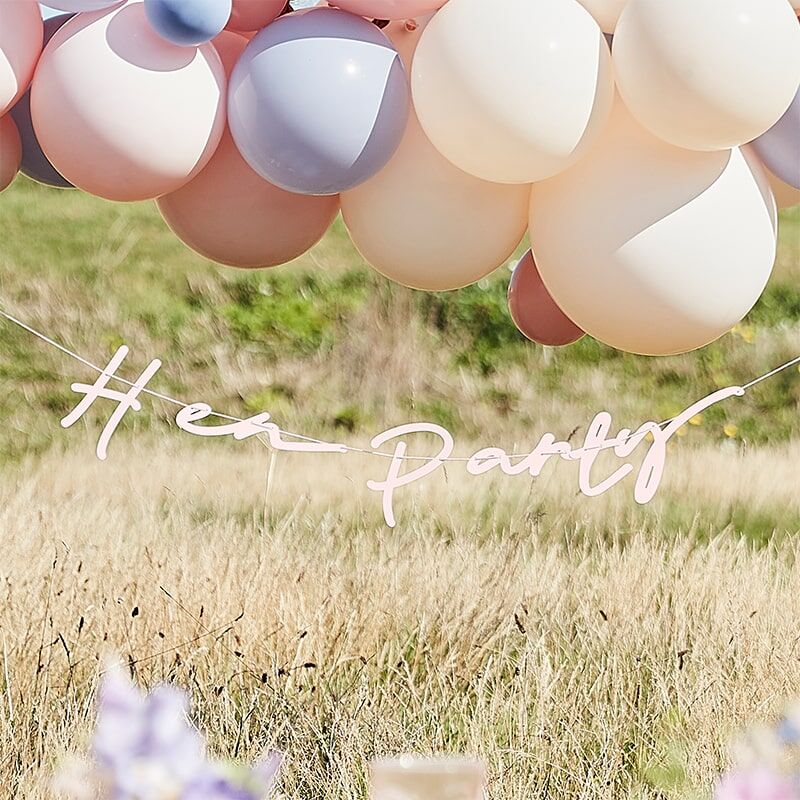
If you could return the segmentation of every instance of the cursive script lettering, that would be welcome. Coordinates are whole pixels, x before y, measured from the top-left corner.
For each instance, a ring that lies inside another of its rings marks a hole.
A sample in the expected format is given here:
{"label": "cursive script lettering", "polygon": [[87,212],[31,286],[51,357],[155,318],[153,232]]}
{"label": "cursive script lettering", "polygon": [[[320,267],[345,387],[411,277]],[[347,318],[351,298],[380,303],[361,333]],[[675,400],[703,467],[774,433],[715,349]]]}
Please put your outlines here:
{"label": "cursive script lettering", "polygon": [[[553,433],[545,433],[529,453],[511,454],[499,447],[484,447],[463,460],[470,475],[480,477],[498,469],[507,476],[529,475],[537,478],[552,457],[578,463],[578,484],[581,492],[590,498],[602,495],[634,473],[636,467],[628,460],[647,439],[650,444],[639,466],[634,485],[634,500],[644,505],[653,499],[663,479],[668,441],[694,416],[731,397],[745,395],[742,387],[735,386],[720,390],[694,403],[674,418],[664,423],[646,422],[635,431],[623,429],[611,438],[613,419],[608,412],[599,412],[590,423],[581,446],[574,448],[567,442],[557,440]],[[370,453],[388,463],[384,480],[368,480],[367,487],[381,495],[385,523],[392,528],[396,525],[395,502],[397,491],[433,474],[451,460],[455,445],[452,434],[441,426],[430,423],[410,423],[383,432],[372,438]],[[208,404],[199,402],[183,406],[176,416],[176,424],[183,432],[202,437],[230,437],[239,441],[263,435],[274,450],[306,454],[366,452],[340,443],[331,443],[282,431],[267,411],[243,420],[228,417],[224,424],[198,424],[218,415]],[[159,360],[153,360],[134,382],[125,382],[129,388],[124,392],[109,388],[111,380],[122,380],[117,374],[130,350],[122,345],[93,384],[73,383],[71,389],[84,397],[60,423],[65,429],[74,425],[101,399],[116,404],[98,439],[96,454],[100,460],[106,460],[110,441],[127,413],[141,411],[141,394],[149,392],[147,385],[162,366]],[[410,441],[418,436],[437,438],[439,450],[434,456],[409,455]],[[598,476],[598,456],[604,451],[612,451],[617,458],[625,462],[605,477]],[[381,449],[391,442],[395,442],[393,453]]]}

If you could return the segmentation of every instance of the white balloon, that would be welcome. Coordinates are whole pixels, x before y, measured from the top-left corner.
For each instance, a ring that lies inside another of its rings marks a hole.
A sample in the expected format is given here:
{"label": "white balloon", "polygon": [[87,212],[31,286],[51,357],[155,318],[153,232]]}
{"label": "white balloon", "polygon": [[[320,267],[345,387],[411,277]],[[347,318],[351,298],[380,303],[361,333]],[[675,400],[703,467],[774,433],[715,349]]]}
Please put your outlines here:
{"label": "white balloon", "polygon": [[613,34],[623,9],[628,0],[579,0],[584,7],[591,13],[601,27],[604,32]]}
{"label": "white balloon", "polygon": [[790,106],[800,84],[800,26],[788,0],[629,0],[620,18],[614,37],[613,58],[620,92],[634,116],[654,134],[678,146],[698,150],[722,150],[750,142],[772,127]]}
{"label": "white balloon", "polygon": [[774,201],[761,166],[740,149],[707,153],[682,150],[655,138],[637,124],[620,101],[604,136],[590,155],[566,173],[532,188],[530,231],[534,253],[543,281],[559,306],[581,329],[616,349],[647,355],[666,355],[690,351],[716,340],[745,316],[759,298],[769,278],[776,255],[777,216]]}
{"label": "white balloon", "polygon": [[588,12],[574,0],[504,0],[500,12],[485,0],[450,0],[431,20],[421,38],[412,67],[412,92],[418,117],[431,142],[457,167],[486,180],[504,183],[528,183],[554,175],[574,163],[592,145],[607,119],[613,96],[613,77],[608,46],[600,28]]}

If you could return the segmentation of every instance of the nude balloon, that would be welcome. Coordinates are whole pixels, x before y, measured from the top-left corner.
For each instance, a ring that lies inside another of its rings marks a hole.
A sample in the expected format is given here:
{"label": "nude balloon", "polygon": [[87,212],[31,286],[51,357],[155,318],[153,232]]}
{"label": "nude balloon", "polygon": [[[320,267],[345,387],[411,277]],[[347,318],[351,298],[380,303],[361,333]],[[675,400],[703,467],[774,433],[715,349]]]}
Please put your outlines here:
{"label": "nude balloon", "polygon": [[[227,128],[219,147],[206,167],[190,182],[176,191],[157,199],[158,207],[167,224],[185,244],[205,257],[230,266],[249,268],[275,266],[292,260],[310,249],[326,232],[338,212],[339,202],[336,196],[317,197],[292,194],[269,183],[252,170],[243,159]],[[228,73],[249,41],[235,33],[225,33],[213,40]]]}
{"label": "nude balloon", "polygon": [[543,283],[532,254],[529,249],[516,266],[509,284],[508,297],[509,309],[513,320],[519,331],[530,340],[546,346],[566,346],[583,338],[584,332],[568,318],[555,302]]}
{"label": "nude balloon", "polygon": [[779,210],[785,210],[800,205],[800,190],[793,187],[783,181],[765,169],[765,172]]}
{"label": "nude balloon", "polygon": [[800,84],[800,26],[789,2],[782,0],[628,0],[615,31],[613,54],[619,89],[631,112],[650,132],[675,145],[696,150],[722,150],[752,141],[773,126],[788,108]]}
{"label": "nude balloon", "polygon": [[233,0],[232,9],[229,22],[226,26],[228,30],[243,32],[250,32],[259,30],[279,17],[287,5],[286,0]]}
{"label": "nude balloon", "polygon": [[549,0],[545,2],[506,0],[501,13],[492,13],[484,0],[451,0],[432,18],[421,39],[412,68],[412,88],[415,107],[424,131],[441,153],[461,169],[486,180],[507,183],[530,183],[557,174],[579,159],[595,141],[607,120],[614,94],[610,52],[602,32],[590,13],[574,0]]}
{"label": "nude balloon", "polygon": [[518,245],[526,230],[530,187],[526,185],[504,185],[487,182],[460,170],[445,159],[432,145],[412,114],[399,149],[384,169],[367,182],[341,195],[343,218],[357,249],[376,270],[392,280],[413,288],[436,291],[457,289],[481,279],[506,262]]}
{"label": "nude balloon", "polygon": [[447,0],[331,0],[330,4],[339,8],[364,17],[386,20],[399,20],[408,19],[432,13],[443,6]]}
{"label": "nude balloon", "polygon": [[613,34],[619,19],[621,13],[627,1],[628,0],[579,0],[584,7],[592,14],[605,33]]}
{"label": "nude balloon", "polygon": [[43,47],[43,22],[38,4],[33,0],[15,0],[11,2],[4,0],[0,2],[0,115],[4,114],[24,93],[31,80]]}
{"label": "nude balloon", "polygon": [[530,224],[532,247],[544,284],[564,313],[588,334],[617,349],[645,355],[665,355],[686,352],[710,343],[739,322],[759,299],[775,261],[777,217],[774,200],[760,165],[740,149],[707,153],[679,149],[645,132],[619,101],[608,130],[589,156],[566,173],[533,187]]}
{"label": "nude balloon", "polygon": [[21,162],[22,154],[21,141],[15,124],[10,115],[0,117],[0,192],[4,190],[12,183],[18,172]]}
{"label": "nude balloon", "polygon": [[181,47],[163,40],[148,23],[142,2],[134,2],[110,11],[80,14],[65,24],[53,37],[40,60],[31,92],[31,113],[38,140],[49,161],[68,181],[87,192],[112,200],[129,201],[153,198],[180,188],[204,167],[220,142],[225,122],[225,74],[218,55],[211,43],[196,47]]}

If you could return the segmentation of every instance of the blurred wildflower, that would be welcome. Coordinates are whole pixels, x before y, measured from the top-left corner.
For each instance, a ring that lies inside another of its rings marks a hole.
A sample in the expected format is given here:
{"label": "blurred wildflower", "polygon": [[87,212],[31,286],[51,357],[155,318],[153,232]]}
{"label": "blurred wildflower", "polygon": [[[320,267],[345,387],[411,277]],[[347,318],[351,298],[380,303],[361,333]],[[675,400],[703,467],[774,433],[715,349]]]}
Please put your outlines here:
{"label": "blurred wildflower", "polygon": [[689,424],[693,426],[701,426],[703,423],[703,414],[698,414],[689,419]]}
{"label": "blurred wildflower", "polygon": [[800,704],[789,707],[781,720],[774,726],[760,725],[752,727],[740,740],[734,750],[735,769],[721,779],[716,788],[714,800],[800,800]]}
{"label": "blurred wildflower", "polygon": [[159,686],[148,695],[141,692],[129,681],[120,668],[112,668],[107,674],[100,691],[96,727],[92,742],[92,764],[70,764],[58,774],[55,787],[58,793],[73,800],[264,800],[270,793],[280,766],[280,757],[273,754],[253,768],[236,766],[208,758],[203,738],[188,720],[188,701],[184,692],[169,686]]}
{"label": "blurred wildflower", "polygon": [[753,343],[756,337],[756,331],[755,326],[745,323],[739,323],[732,329],[732,333],[740,337],[744,341],[749,344]]}
{"label": "blurred wildflower", "polygon": [[724,426],[723,430],[726,437],[732,439],[737,437],[739,432],[738,426],[732,423],[729,423]]}
{"label": "blurred wildflower", "polygon": [[798,800],[800,796],[796,786],[790,778],[767,769],[762,768],[752,771],[731,773],[723,778],[718,784],[715,794],[715,800]]}

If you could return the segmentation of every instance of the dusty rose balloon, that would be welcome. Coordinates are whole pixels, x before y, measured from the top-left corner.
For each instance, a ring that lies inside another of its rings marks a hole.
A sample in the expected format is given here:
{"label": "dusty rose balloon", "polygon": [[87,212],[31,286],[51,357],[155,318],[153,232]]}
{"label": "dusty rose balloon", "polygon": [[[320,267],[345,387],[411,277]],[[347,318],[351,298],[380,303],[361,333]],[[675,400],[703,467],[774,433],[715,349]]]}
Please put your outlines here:
{"label": "dusty rose balloon", "polygon": [[[327,231],[340,208],[338,196],[314,197],[290,193],[264,180],[246,164],[226,127],[221,143],[207,166],[191,181],[177,191],[159,198],[157,205],[167,224],[186,245],[205,257],[226,265],[247,268],[276,266],[292,260],[310,249]],[[237,33],[225,32],[213,41],[228,75],[249,41]]]}
{"label": "dusty rose balloon", "polygon": [[550,346],[565,346],[580,340],[586,333],[573,323],[558,306],[544,285],[530,249],[516,266],[509,285],[508,294],[509,309],[513,320],[519,331],[529,339],[540,344]]}
{"label": "dusty rose balloon", "polygon": [[330,4],[358,15],[370,18],[389,20],[407,19],[432,13],[442,7],[448,0],[331,0]]}
{"label": "dusty rose balloon", "polygon": [[21,164],[22,155],[21,140],[15,124],[9,114],[0,118],[0,191],[4,190],[11,184],[18,172]]}
{"label": "dusty rose balloon", "polygon": [[132,201],[157,197],[184,185],[205,166],[219,144],[225,124],[225,75],[219,56],[211,43],[196,47],[181,47],[163,40],[148,23],[143,3],[134,2],[111,10],[80,14],[62,26],[48,44],[39,63],[31,92],[31,117],[43,152],[59,173],[76,186],[98,196],[117,201]]}
{"label": "dusty rose balloon", "polygon": [[31,81],[43,44],[43,22],[38,4],[33,0],[0,0],[0,115],[4,114],[23,94]]}
{"label": "dusty rose balloon", "polygon": [[244,32],[258,31],[281,15],[287,4],[285,0],[233,0],[232,13],[226,28],[231,31]]}

